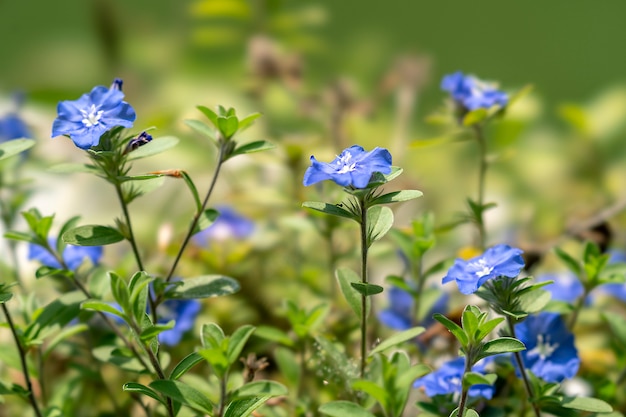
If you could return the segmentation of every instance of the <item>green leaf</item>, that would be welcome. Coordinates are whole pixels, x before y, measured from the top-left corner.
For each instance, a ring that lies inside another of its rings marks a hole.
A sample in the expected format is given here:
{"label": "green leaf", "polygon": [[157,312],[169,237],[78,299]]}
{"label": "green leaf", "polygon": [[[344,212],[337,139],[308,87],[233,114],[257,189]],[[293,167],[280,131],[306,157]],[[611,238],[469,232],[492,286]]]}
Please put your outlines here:
{"label": "green leaf", "polygon": [[455,337],[460,342],[463,347],[467,346],[469,342],[469,338],[461,327],[454,322],[443,315],[439,313],[434,313],[433,318],[445,326]]}
{"label": "green leaf", "polygon": [[123,385],[123,391],[135,392],[138,393],[143,394],[152,398],[164,405],[167,405],[166,401],[152,389],[144,385],[137,383],[131,382]]}
{"label": "green leaf", "polygon": [[238,155],[259,152],[275,148],[275,145],[269,142],[261,140],[262,141],[257,141],[242,145],[236,148],[228,157],[232,157]]}
{"label": "green leaf", "polygon": [[477,124],[481,122],[487,118],[488,114],[487,109],[481,108],[469,112],[464,116],[463,121],[463,126],[472,126]]}
{"label": "green leaf", "polygon": [[130,351],[122,349],[116,346],[105,345],[93,348],[92,352],[94,357],[101,362],[113,364],[127,371],[134,372],[145,372],[145,368]]}
{"label": "green leaf", "polygon": [[396,334],[380,343],[376,348],[371,351],[368,356],[371,356],[379,352],[381,352],[391,347],[393,347],[410,340],[416,337],[425,331],[424,327],[414,327]]}
{"label": "green leaf", "polygon": [[81,305],[81,309],[86,310],[91,310],[106,313],[112,314],[121,318],[127,323],[128,319],[126,315],[111,305],[107,303],[101,301],[95,300],[86,300]]}
{"label": "green leaf", "polygon": [[89,164],[79,163],[61,163],[53,166],[47,169],[48,172],[53,173],[65,174],[76,173],[86,173],[93,174],[98,172],[98,169],[94,166]]}
{"label": "green leaf", "polygon": [[348,303],[357,316],[361,318],[362,304],[361,295],[351,285],[351,283],[360,282],[360,277],[355,272],[348,268],[338,268],[335,273],[337,279],[341,290]]}
{"label": "green leaf", "polygon": [[341,207],[341,205],[337,205],[319,202],[307,201],[302,204],[302,206],[308,208],[325,213],[331,215],[342,217],[354,220],[358,222],[360,219],[349,211]]}
{"label": "green leaf", "polygon": [[412,386],[413,382],[417,379],[429,373],[431,370],[427,365],[423,364],[417,364],[405,370],[399,370],[400,374],[397,380],[397,386],[402,387],[407,387]]}
{"label": "green leaf", "polygon": [[381,293],[383,292],[384,288],[381,286],[373,284],[358,282],[351,282],[350,285],[354,288],[361,294],[365,296],[369,296]]}
{"label": "green leaf", "polygon": [[217,377],[220,378],[224,377],[229,366],[229,362],[227,357],[225,353],[221,347],[217,348],[202,349],[198,352],[211,366]]}
{"label": "green leaf", "polygon": [[125,314],[131,315],[132,313],[130,302],[130,292],[124,280],[115,273],[111,271],[108,273],[110,280],[111,291],[115,300],[121,307]]}
{"label": "green leaf", "polygon": [[[465,412],[463,413],[463,417],[480,417],[478,413],[475,410],[471,409],[465,409]],[[454,410],[453,410],[449,417],[458,417],[458,407]]]}
{"label": "green leaf", "polygon": [[244,385],[230,394],[230,398],[235,399],[239,399],[251,397],[270,397],[283,396],[288,394],[288,389],[283,385],[277,382],[268,380],[260,380],[258,381],[251,382]]}
{"label": "green leaf", "polygon": [[224,417],[247,417],[254,411],[263,405],[267,400],[272,397],[267,396],[262,397],[257,397],[241,399],[230,402],[225,410]]}
{"label": "green leaf", "polygon": [[483,345],[479,354],[477,360],[487,357],[503,353],[518,352],[526,349],[525,345],[520,341],[514,338],[508,337],[501,337],[487,342]]}
{"label": "green leaf", "polygon": [[389,394],[385,388],[379,385],[372,381],[362,379],[352,382],[352,389],[362,391],[376,399],[383,409],[387,409],[389,402]]}
{"label": "green leaf", "polygon": [[622,316],[614,314],[606,314],[606,313],[602,315],[607,322],[613,334],[624,350],[626,348],[626,323]]}
{"label": "green leaf", "polygon": [[178,138],[171,136],[161,137],[155,138],[148,143],[130,152],[127,157],[128,160],[135,160],[147,157],[161,153],[166,151],[174,147],[178,144],[179,140]]}
{"label": "green leaf", "polygon": [[191,408],[202,412],[206,414],[212,414],[213,410],[213,405],[203,393],[196,389],[180,381],[168,380],[156,380],[150,383],[151,388]]}
{"label": "green leaf", "polygon": [[179,362],[170,373],[169,379],[173,380],[177,380],[194,366],[205,359],[197,352],[193,352],[188,355]]}
{"label": "green leaf", "polygon": [[89,330],[89,326],[84,323],[64,328],[58,333],[46,344],[44,349],[42,353],[42,357],[44,361],[60,343],[72,336],[85,331]]}
{"label": "green leaf", "polygon": [[73,291],[63,295],[48,304],[36,313],[36,318],[29,324],[24,333],[25,339],[31,342],[36,342],[52,334],[58,333],[64,326],[77,317],[80,311],[80,305],[85,299],[84,293],[77,291]]}
{"label": "green leaf", "polygon": [[62,235],[62,239],[65,243],[80,246],[99,246],[112,244],[124,240],[124,236],[116,229],[111,227],[96,225],[83,225],[69,230]]}
{"label": "green leaf", "polygon": [[388,207],[384,206],[374,206],[367,210],[367,228],[368,246],[372,244],[373,242],[382,238],[391,228],[393,224],[394,218],[392,210]]}
{"label": "green leaf", "polygon": [[23,241],[31,243],[36,243],[37,241],[32,235],[27,233],[16,231],[6,231],[3,236],[8,239],[20,241]]}
{"label": "green leaf", "polygon": [[[301,368],[294,352],[290,349],[282,347],[277,347],[274,351],[274,360],[275,360],[281,375],[285,377],[290,386],[295,386],[299,383],[301,376]],[[258,328],[255,334],[258,333]]]}
{"label": "green leaf", "polygon": [[524,312],[529,314],[538,312],[544,309],[545,306],[550,302],[551,298],[551,293],[544,290],[536,289],[536,290],[518,295],[517,299],[520,307]]}
{"label": "green leaf", "polygon": [[294,346],[294,342],[289,336],[289,335],[280,329],[270,326],[262,326],[257,327],[255,333],[254,332],[255,337],[259,337],[266,340],[276,342],[286,346]]}
{"label": "green leaf", "polygon": [[326,415],[333,417],[375,417],[375,415],[366,410],[359,405],[355,403],[347,401],[333,401],[335,402],[326,403],[319,407],[318,411]]}
{"label": "green leaf", "polygon": [[193,120],[184,120],[184,123],[191,128],[202,135],[207,137],[215,143],[217,143],[215,131],[210,127],[204,123],[200,121],[191,119]]}
{"label": "green leaf", "polygon": [[8,158],[18,154],[30,148],[36,144],[35,140],[29,139],[19,138],[21,139],[15,139],[0,143],[0,161]]}
{"label": "green leaf", "polygon": [[201,331],[201,338],[202,346],[206,348],[214,348],[221,349],[225,336],[223,330],[215,323],[207,323],[202,326]]}
{"label": "green leaf", "polygon": [[196,229],[196,233],[206,229],[212,225],[218,217],[220,213],[216,209],[209,208],[204,211],[199,217]]}
{"label": "green leaf", "polygon": [[203,209],[202,208],[202,203],[201,203],[199,194],[197,190],[197,188],[194,183],[190,176],[184,171],[180,171],[180,174],[188,188],[192,194],[194,201],[196,204],[196,212],[198,212]]}
{"label": "green leaf", "polygon": [[466,372],[463,377],[463,382],[466,387],[470,387],[474,385],[493,385],[497,377],[495,374],[484,375],[479,373],[473,372]]}
{"label": "green leaf", "polygon": [[238,127],[238,120],[236,116],[227,116],[229,117],[218,116],[217,121],[217,125],[221,133],[223,134],[224,138],[228,139],[232,137],[237,131]]}
{"label": "green leaf", "polygon": [[202,112],[213,124],[216,128],[218,125],[218,115],[212,110],[205,106],[197,106],[196,108]]}
{"label": "green leaf", "polygon": [[229,295],[236,293],[240,288],[239,283],[232,278],[220,275],[206,275],[198,277],[190,278],[181,281],[183,284],[177,285],[167,292],[165,297],[176,299],[195,299],[215,297]]}
{"label": "green leaf", "polygon": [[140,340],[144,342],[148,342],[158,336],[161,332],[169,330],[173,328],[175,324],[175,320],[171,320],[167,323],[163,324],[156,324],[143,328],[139,336]]}
{"label": "green leaf", "polygon": [[371,205],[375,205],[392,203],[408,201],[420,197],[424,194],[420,191],[416,190],[403,190],[389,193],[382,195],[374,199],[370,203]]}
{"label": "green leaf", "polygon": [[471,307],[473,306],[467,306],[464,310],[461,317],[462,327],[465,333],[469,336],[470,340],[476,341],[475,338],[478,328],[478,318],[475,313],[475,311]]}
{"label": "green leaf", "polygon": [[561,249],[557,247],[554,248],[555,253],[575,275],[580,276],[582,272],[582,269],[580,263],[570,255]]}
{"label": "green leaf", "polygon": [[255,330],[255,327],[251,325],[243,325],[236,330],[230,337],[227,352],[227,356],[230,366],[237,361],[245,344],[249,338]]}
{"label": "green leaf", "polygon": [[565,397],[561,400],[560,404],[562,407],[567,408],[590,412],[601,413],[605,413],[612,412],[613,408],[607,403],[599,399],[587,397]]}
{"label": "green leaf", "polygon": [[253,113],[247,116],[240,120],[239,121],[239,126],[238,131],[242,131],[252,125],[254,121],[258,118],[262,116],[262,114],[257,112],[258,113]]}

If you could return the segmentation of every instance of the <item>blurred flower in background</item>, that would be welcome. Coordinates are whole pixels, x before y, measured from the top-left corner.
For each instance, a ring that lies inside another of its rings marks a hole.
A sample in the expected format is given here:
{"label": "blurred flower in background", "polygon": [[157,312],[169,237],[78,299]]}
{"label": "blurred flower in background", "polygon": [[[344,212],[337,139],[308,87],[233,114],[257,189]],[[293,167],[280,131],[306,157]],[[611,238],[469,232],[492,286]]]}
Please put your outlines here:
{"label": "blurred flower in background", "polygon": [[516,326],[517,338],[525,344],[526,350],[520,351],[525,367],[547,382],[560,382],[564,379],[574,377],[578,370],[580,363],[577,350],[574,344],[574,336],[567,328],[560,315],[556,313],[543,312],[536,315],[529,316],[526,320]]}
{"label": "blurred flower in background", "polygon": [[201,309],[201,303],[195,299],[186,300],[168,299],[159,306],[158,310],[158,321],[161,325],[175,319],[174,328],[161,332],[158,336],[159,342],[169,346],[175,346],[180,342],[184,334],[193,328],[195,320]]}
{"label": "blurred flower in background", "polygon": [[[93,265],[97,265],[103,254],[103,248],[100,246],[76,246],[67,244],[61,255],[65,264],[69,270],[76,271],[85,260],[90,260]],[[63,269],[63,267],[50,251],[42,246],[30,243],[28,247],[28,259],[38,261],[43,265],[52,268]],[[51,248],[56,248],[56,239],[52,237],[48,239],[48,243]]]}
{"label": "blurred flower in background", "polygon": [[21,106],[24,99],[23,94],[16,93],[13,97],[13,100],[15,104],[15,109],[5,114],[0,116],[0,143],[15,139],[24,138],[31,138],[32,135],[27,125],[18,114],[19,109]]}
{"label": "blurred flower in background", "polygon": [[[465,366],[465,357],[459,357],[445,363],[435,371],[415,381],[414,387],[421,388],[425,390],[427,396],[432,397],[437,395],[456,394],[461,394],[462,388],[462,378]],[[495,390],[494,386],[483,384],[471,386],[469,390],[469,396],[475,398],[480,397],[491,399]],[[484,374],[486,366],[494,359],[486,358],[477,363],[471,370],[473,372]]]}
{"label": "blurred flower in background", "polygon": [[574,303],[577,299],[583,295],[584,291],[583,283],[573,274],[565,271],[564,273],[544,274],[537,277],[537,282],[543,282],[552,280],[554,282],[543,287],[545,290],[550,292],[553,300],[562,301],[569,303]]}
{"label": "blurred flower in background", "polygon": [[443,313],[447,310],[448,294],[444,292],[437,298],[437,300],[426,315],[422,323],[416,323],[414,315],[414,298],[409,292],[397,287],[393,286],[387,291],[388,297],[388,308],[381,310],[378,314],[378,319],[384,325],[392,329],[401,330],[406,330],[418,324],[422,325],[426,325],[432,322],[432,314],[437,313]]}
{"label": "blurred flower in background", "polygon": [[194,235],[193,240],[197,245],[206,246],[213,242],[217,242],[232,239],[244,239],[250,236],[253,232],[255,227],[254,222],[238,213],[233,209],[227,206],[219,206],[217,209],[219,214],[216,220],[207,228]]}
{"label": "blurred flower in background", "polygon": [[459,71],[446,76],[442,80],[441,85],[441,89],[448,92],[456,103],[465,109],[470,111],[481,108],[488,109],[496,105],[504,107],[508,102],[508,98],[507,94],[496,89],[494,85],[480,80],[474,76],[466,75]]}

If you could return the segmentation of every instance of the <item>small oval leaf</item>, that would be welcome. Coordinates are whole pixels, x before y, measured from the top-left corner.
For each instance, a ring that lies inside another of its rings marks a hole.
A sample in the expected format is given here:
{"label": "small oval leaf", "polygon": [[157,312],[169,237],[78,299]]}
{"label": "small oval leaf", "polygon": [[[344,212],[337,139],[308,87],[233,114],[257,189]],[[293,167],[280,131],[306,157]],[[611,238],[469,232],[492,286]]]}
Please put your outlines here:
{"label": "small oval leaf", "polygon": [[98,225],[84,225],[67,231],[62,235],[62,239],[65,243],[80,246],[101,246],[116,243],[124,240],[124,237],[117,229],[110,227]]}

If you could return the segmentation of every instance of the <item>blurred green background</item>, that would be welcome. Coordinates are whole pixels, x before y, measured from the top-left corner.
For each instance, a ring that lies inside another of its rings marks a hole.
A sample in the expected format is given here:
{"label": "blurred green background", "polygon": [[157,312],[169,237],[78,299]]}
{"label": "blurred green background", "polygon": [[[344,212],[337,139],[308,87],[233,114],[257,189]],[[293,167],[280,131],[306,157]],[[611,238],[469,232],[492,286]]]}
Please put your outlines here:
{"label": "blurred green background", "polygon": [[[11,92],[26,92],[25,115],[43,146],[34,152],[58,160],[68,158],[54,153],[63,139],[47,142],[57,101],[76,98],[96,85],[108,85],[114,76],[124,78],[126,96],[138,112],[137,130],[155,125],[158,135],[172,134],[187,139],[195,137],[181,120],[199,116],[195,104],[235,106],[240,114],[259,111],[265,114],[253,136],[285,144],[275,162],[301,174],[313,152],[326,160],[351,143],[392,148],[396,162],[408,170],[407,185],[424,190],[426,197],[418,205],[438,211],[442,223],[452,219],[476,188],[476,150],[472,143],[415,150],[414,141],[451,135],[426,119],[446,101],[438,86],[442,75],[459,70],[498,82],[510,94],[532,83],[532,93],[513,107],[507,119],[488,132],[496,157],[488,181],[488,196],[503,208],[493,212],[492,230],[499,230],[497,241],[521,230],[535,240],[560,233],[574,217],[589,217],[621,198],[622,186],[626,104],[625,3],[618,0],[595,2],[562,0],[511,2],[488,0],[477,2],[372,1],[220,0],[152,1],[61,0],[33,2],[0,0],[0,94],[7,109]],[[258,204],[274,204],[282,194],[288,204],[306,199],[296,180],[269,182],[255,178],[268,188]],[[187,169],[206,169],[205,160],[194,151],[198,139],[181,142],[179,155],[186,157]],[[72,145],[62,141],[66,155]],[[506,225],[519,224],[517,231]]]}

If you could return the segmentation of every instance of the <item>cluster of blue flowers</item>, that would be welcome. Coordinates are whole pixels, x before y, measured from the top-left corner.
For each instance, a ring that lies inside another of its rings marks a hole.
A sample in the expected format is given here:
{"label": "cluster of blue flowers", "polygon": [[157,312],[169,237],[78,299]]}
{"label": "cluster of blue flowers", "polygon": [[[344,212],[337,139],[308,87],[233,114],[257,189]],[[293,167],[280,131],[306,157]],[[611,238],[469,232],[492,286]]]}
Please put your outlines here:
{"label": "cluster of blue flowers", "polygon": [[[82,265],[84,261],[89,260],[94,265],[98,265],[103,254],[103,248],[100,246],[77,246],[68,244],[65,247],[61,256],[65,264],[69,270],[76,271]],[[47,267],[58,269],[64,269],[61,264],[50,251],[40,245],[36,245],[31,243],[28,248],[28,259],[36,261]],[[49,237],[48,243],[51,248],[55,247],[57,243],[57,239],[53,237]]]}
{"label": "cluster of blue flowers", "polygon": [[496,87],[473,76],[465,75],[460,71],[444,77],[441,84],[442,90],[447,91],[458,105],[467,111],[471,111],[481,108],[488,109],[496,105],[503,107],[507,105],[508,101],[507,94],[497,89]]}

